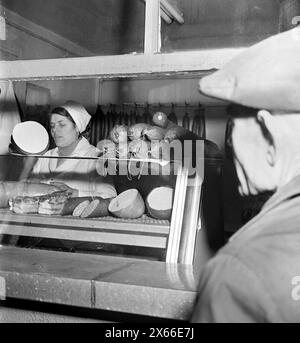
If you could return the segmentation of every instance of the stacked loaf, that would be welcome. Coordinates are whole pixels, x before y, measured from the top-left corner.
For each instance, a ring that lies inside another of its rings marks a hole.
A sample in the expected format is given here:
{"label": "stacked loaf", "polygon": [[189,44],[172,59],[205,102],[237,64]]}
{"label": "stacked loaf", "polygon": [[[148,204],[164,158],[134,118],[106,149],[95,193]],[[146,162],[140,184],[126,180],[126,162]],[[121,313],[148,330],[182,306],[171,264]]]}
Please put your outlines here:
{"label": "stacked loaf", "polygon": [[59,191],[53,193],[37,197],[35,196],[31,197],[27,196],[18,196],[14,198],[9,199],[10,210],[16,213],[31,214],[45,214],[50,215],[61,214],[63,208],[65,203],[69,196],[67,192],[63,191]]}
{"label": "stacked loaf", "polygon": [[5,208],[9,206],[12,211],[16,213],[32,213],[55,214],[60,213],[66,200],[72,195],[68,190],[61,190],[60,187],[43,183],[31,182],[0,182],[0,207]]}

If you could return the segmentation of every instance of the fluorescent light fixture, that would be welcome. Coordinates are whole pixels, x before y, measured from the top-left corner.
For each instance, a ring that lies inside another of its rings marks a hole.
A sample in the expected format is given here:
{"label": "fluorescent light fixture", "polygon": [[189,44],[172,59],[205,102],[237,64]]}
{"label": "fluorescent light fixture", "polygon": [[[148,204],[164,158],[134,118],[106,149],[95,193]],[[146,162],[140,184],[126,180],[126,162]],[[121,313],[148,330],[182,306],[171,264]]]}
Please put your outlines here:
{"label": "fluorescent light fixture", "polygon": [[4,17],[0,15],[0,40],[6,40],[6,21]]}
{"label": "fluorescent light fixture", "polygon": [[161,17],[167,24],[171,24],[173,21],[170,16],[168,16],[161,8]]}
{"label": "fluorescent light fixture", "polygon": [[[184,22],[183,13],[179,11],[177,7],[176,7],[170,3],[170,0],[160,0],[160,6],[161,18],[168,24],[170,24],[175,21],[180,24],[184,24]],[[144,2],[147,0],[143,0]]]}
{"label": "fluorescent light fixture", "polygon": [[184,21],[183,14],[179,12],[179,10],[172,5],[168,0],[160,0],[161,14],[162,17],[169,25],[170,22],[166,20],[165,20],[165,16],[171,20],[171,22],[175,21],[180,24],[184,24]]}

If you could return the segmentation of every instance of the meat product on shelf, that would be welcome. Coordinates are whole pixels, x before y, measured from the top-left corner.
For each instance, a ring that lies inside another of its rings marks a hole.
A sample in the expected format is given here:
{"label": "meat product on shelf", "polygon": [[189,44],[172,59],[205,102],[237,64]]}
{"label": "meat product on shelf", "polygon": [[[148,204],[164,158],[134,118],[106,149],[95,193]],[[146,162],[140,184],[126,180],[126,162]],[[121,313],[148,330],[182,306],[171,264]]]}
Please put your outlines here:
{"label": "meat product on shelf", "polygon": [[162,140],[163,141],[155,141],[151,142],[150,151],[150,155],[152,159],[169,160],[170,160],[170,152],[169,145],[166,141]]}
{"label": "meat product on shelf", "polygon": [[128,127],[125,125],[117,125],[113,127],[110,133],[110,138],[114,143],[118,143],[127,142],[128,138]]}
{"label": "meat product on shelf", "polygon": [[148,195],[146,199],[146,204],[148,212],[150,216],[156,219],[166,220],[170,220],[172,211],[173,203],[173,194],[174,192],[172,188],[168,187],[160,187],[153,189]]}
{"label": "meat product on shelf", "polygon": [[190,127],[190,121],[189,114],[186,112],[183,118],[182,123],[183,128],[187,129],[188,131]]}
{"label": "meat product on shelf", "polygon": [[146,137],[147,139],[151,141],[154,140],[160,140],[164,139],[164,138],[166,131],[166,130],[158,126],[148,126],[147,128],[143,130],[142,135]]}
{"label": "meat product on shelf", "polygon": [[81,202],[77,205],[73,211],[72,215],[75,217],[80,217],[85,209],[90,203],[90,200],[86,200],[82,202]]}
{"label": "meat product on shelf", "polygon": [[134,219],[141,217],[145,212],[145,204],[143,199],[141,195],[137,189],[129,189],[119,194],[116,198],[112,199],[109,205],[108,209],[110,213],[119,218]]}
{"label": "meat product on shelf", "polygon": [[14,198],[20,196],[30,197],[41,196],[53,193],[61,190],[60,188],[54,185],[47,184],[43,183],[32,182],[14,181],[6,181],[0,183],[0,206],[3,208],[7,207],[9,199]]}
{"label": "meat product on shelf", "polygon": [[131,157],[139,159],[147,159],[149,155],[150,143],[145,141],[141,139],[137,139],[132,141],[128,144],[128,151]]}
{"label": "meat product on shelf", "polygon": [[81,215],[81,218],[92,218],[109,216],[109,214],[108,207],[112,199],[110,198],[108,199],[98,198],[93,200],[92,200],[88,205],[83,211]]}
{"label": "meat product on shelf", "polygon": [[97,145],[97,147],[102,153],[103,151],[103,157],[111,158],[115,158],[116,156],[116,144],[112,141],[109,139],[104,139],[100,141],[99,141]]}
{"label": "meat product on shelf", "polygon": [[39,203],[39,198],[37,197],[21,196],[9,199],[9,206],[11,211],[18,214],[33,214],[38,213]]}
{"label": "meat product on shelf", "polygon": [[128,130],[128,138],[131,140],[139,139],[142,138],[143,132],[145,130],[149,127],[149,124],[145,123],[136,123],[138,124],[131,125]]}
{"label": "meat product on shelf", "polygon": [[73,213],[73,212],[78,205],[86,201],[91,201],[92,199],[92,197],[76,197],[67,199],[64,205],[61,214],[64,215],[72,215]]}
{"label": "meat product on shelf", "polygon": [[61,192],[56,192],[45,196],[39,197],[39,201],[38,212],[40,214],[53,215],[57,215],[61,214],[64,207],[64,205],[69,196],[67,192],[65,191],[59,191]]}

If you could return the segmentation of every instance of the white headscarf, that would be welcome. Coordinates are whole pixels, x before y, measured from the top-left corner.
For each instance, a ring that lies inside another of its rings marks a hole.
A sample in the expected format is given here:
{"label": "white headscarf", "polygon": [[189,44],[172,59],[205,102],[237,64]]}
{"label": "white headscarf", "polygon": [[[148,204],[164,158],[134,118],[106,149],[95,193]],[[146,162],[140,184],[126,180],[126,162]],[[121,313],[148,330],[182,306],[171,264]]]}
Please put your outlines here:
{"label": "white headscarf", "polygon": [[80,133],[84,132],[91,118],[91,116],[81,104],[70,100],[71,101],[67,101],[64,105],[60,106],[65,109],[70,115],[73,119]]}

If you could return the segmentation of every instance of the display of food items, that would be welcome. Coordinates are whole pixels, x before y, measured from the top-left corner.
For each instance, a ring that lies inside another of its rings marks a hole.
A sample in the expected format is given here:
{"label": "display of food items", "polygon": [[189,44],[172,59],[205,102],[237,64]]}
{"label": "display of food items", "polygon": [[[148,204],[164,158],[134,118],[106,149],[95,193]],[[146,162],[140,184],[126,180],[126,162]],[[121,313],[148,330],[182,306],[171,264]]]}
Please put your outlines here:
{"label": "display of food items", "polygon": [[148,126],[147,128],[143,130],[142,135],[148,139],[149,141],[153,141],[153,140],[157,141],[157,140],[159,141],[164,139],[166,130],[164,128],[157,126]]}
{"label": "display of food items", "polygon": [[11,140],[11,147],[10,145],[12,151],[30,155],[31,154],[42,154],[47,151],[49,144],[49,136],[46,130],[42,125],[35,121],[26,121],[17,124],[14,128],[12,133]]}
{"label": "display of food items", "polygon": [[128,149],[128,144],[127,142],[123,142],[121,143],[116,145],[116,154],[117,158],[124,159],[130,158],[130,155]]}
{"label": "display of food items", "polygon": [[150,151],[150,157],[153,159],[170,160],[170,149],[169,145],[166,141],[162,140],[160,141],[155,141],[151,142]]}
{"label": "display of food items", "polygon": [[200,139],[200,137],[194,133],[188,130],[181,126],[180,126],[168,119],[168,117],[165,113],[161,112],[156,112],[153,116],[152,120],[154,124],[161,128],[165,129],[165,130],[164,140],[169,143],[176,139],[181,141],[188,140],[196,140]]}
{"label": "display of food items", "polygon": [[161,112],[157,112],[153,115],[152,119],[153,123],[158,126],[163,128],[167,128],[168,124],[169,126],[170,124],[168,117],[165,113]]}
{"label": "display of food items", "polygon": [[173,189],[169,187],[157,187],[159,188],[154,188],[148,195],[146,199],[146,205],[149,215],[154,218],[164,220],[170,220],[172,211],[173,203]]}
{"label": "display of food items", "polygon": [[110,203],[112,199],[108,198],[106,199],[100,198],[98,198],[93,200],[89,203],[87,207],[85,207],[81,215],[81,218],[89,218],[102,217],[109,216],[109,213],[108,208]]}
{"label": "display of food items", "polygon": [[110,213],[119,218],[134,219],[141,217],[145,212],[145,204],[143,199],[141,195],[137,189],[129,189],[119,194],[116,198],[112,199],[109,205],[108,209]]}
{"label": "display of food items", "polygon": [[127,142],[128,138],[128,127],[125,125],[115,125],[110,132],[110,138],[114,143],[119,144],[117,143]]}
{"label": "display of food items", "polygon": [[61,190],[59,187],[49,184],[33,182],[13,181],[6,181],[0,183],[0,204],[2,208],[8,207],[8,203],[9,199],[14,198],[20,196],[26,197],[30,197],[41,196],[53,193]]}
{"label": "display of food items", "polygon": [[76,217],[80,217],[85,209],[90,203],[92,201],[88,200],[86,200],[84,201],[79,203],[74,209],[72,213],[73,216]]}
{"label": "display of food items", "polygon": [[[129,127],[128,130],[122,125],[116,125],[111,132],[112,141],[117,142],[117,138],[123,137],[116,148],[116,156],[124,158],[149,159],[147,158],[157,159],[170,160],[172,157],[170,152],[171,148],[168,144],[172,143],[175,139],[182,142],[185,140],[190,140],[194,142],[200,138],[197,135],[190,131],[172,122],[164,112],[156,112],[152,118],[153,125],[146,123],[141,123],[135,124]],[[128,141],[125,140],[127,136]]]}
{"label": "display of food items", "polygon": [[47,215],[61,214],[64,204],[70,195],[67,191],[58,191],[53,193],[41,196],[17,196],[9,199],[9,207],[11,211],[15,213],[32,214],[49,214]]}
{"label": "display of food items", "polygon": [[21,196],[20,196],[13,198],[9,199],[9,207],[12,212],[20,214],[31,214],[38,213],[39,205],[39,198],[37,197]]}
{"label": "display of food items", "polygon": [[63,216],[72,215],[75,208],[81,203],[85,201],[91,201],[93,197],[89,197],[85,196],[87,197],[75,197],[67,199],[65,202],[61,213]]}
{"label": "display of food items", "polygon": [[102,139],[104,140],[99,141],[97,145],[97,147],[102,153],[103,151],[103,157],[110,158],[115,158],[116,156],[116,151],[117,147],[115,143],[112,140],[108,139]]}
{"label": "display of food items", "polygon": [[46,196],[39,197],[39,201],[38,212],[39,214],[56,215],[61,214],[65,203],[66,201],[69,197],[69,193],[66,191],[59,191],[61,192],[56,192]]}
{"label": "display of food items", "polygon": [[[172,211],[173,193],[173,189],[168,186],[157,187],[151,190],[148,195],[143,197],[137,189],[129,189],[122,192],[115,198],[104,199],[100,197],[78,197],[72,198],[68,189],[64,190],[55,191],[51,193],[40,195],[41,191],[57,189],[56,187],[44,188],[42,184],[34,188],[30,187],[28,189],[32,192],[31,196],[25,195],[17,195],[9,198],[8,202],[5,207],[9,204],[9,209],[13,212],[19,214],[31,214],[72,216],[80,218],[99,218],[111,215],[119,218],[130,219],[135,219],[139,218],[144,214],[146,208],[150,216],[156,219],[170,220]],[[0,183],[0,191],[5,190],[3,183]],[[14,185],[11,182],[9,186]],[[20,188],[24,190],[26,187]]]}
{"label": "display of food items", "polygon": [[143,133],[149,126],[149,124],[145,123],[138,123],[129,127],[128,132],[128,137],[130,140],[134,140],[139,139],[143,137]]}
{"label": "display of food items", "polygon": [[138,159],[147,159],[149,156],[150,143],[145,141],[141,139],[135,139],[128,144],[128,151],[130,155],[130,157]]}

